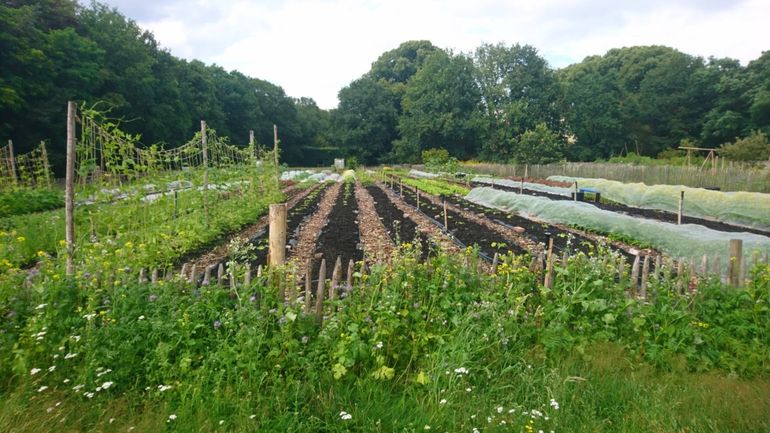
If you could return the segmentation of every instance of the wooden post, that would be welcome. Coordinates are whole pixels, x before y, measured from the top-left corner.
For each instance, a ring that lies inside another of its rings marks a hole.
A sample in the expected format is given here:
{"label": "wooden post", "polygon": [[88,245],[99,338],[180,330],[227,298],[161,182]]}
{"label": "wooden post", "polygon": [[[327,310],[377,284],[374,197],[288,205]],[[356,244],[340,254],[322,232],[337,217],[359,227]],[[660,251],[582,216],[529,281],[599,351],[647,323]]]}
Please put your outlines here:
{"label": "wooden post", "polygon": [[649,276],[650,266],[650,255],[646,255],[644,260],[642,268],[641,282],[640,291],[640,295],[643,299],[647,299],[647,288]]}
{"label": "wooden post", "polygon": [[12,183],[15,187],[17,184],[17,176],[15,160],[13,145],[13,141],[9,139],[8,141],[9,153],[10,170],[12,178]]}
{"label": "wooden post", "polygon": [[174,199],[173,203],[174,207],[173,210],[173,219],[176,219],[178,215],[178,192],[175,188],[174,190]]}
{"label": "wooden post", "polygon": [[446,199],[444,199],[443,202],[443,206],[444,226],[447,233],[449,232],[448,224],[448,220],[447,209]]}
{"label": "wooden post", "polygon": [[330,291],[330,300],[334,301],[336,299],[337,295],[338,288],[341,277],[342,267],[341,257],[338,256],[333,269],[331,284]]}
{"label": "wooden post", "polygon": [[251,286],[252,272],[250,267],[246,270],[244,278],[244,286],[245,288],[249,288]]}
{"label": "wooden post", "polygon": [[575,201],[577,201],[577,195],[579,190],[578,186],[578,182],[576,180],[574,184],[575,188],[573,199]]}
{"label": "wooden post", "polygon": [[326,264],[325,259],[322,259],[321,264],[319,269],[318,282],[316,293],[316,320],[320,326],[323,322],[323,310],[324,292],[325,286]]}
{"label": "wooden post", "polygon": [[721,282],[721,275],[722,277],[721,268],[721,261],[719,255],[717,255],[714,259],[712,267],[712,271]]}
{"label": "wooden post", "polygon": [[197,266],[193,264],[190,271],[189,283],[194,284],[192,285],[197,286],[198,275],[198,271]]}
{"label": "wooden post", "polygon": [[208,187],[208,151],[206,126],[206,122],[203,120],[200,121],[202,135],[201,140],[204,171],[203,176],[203,203],[206,221],[208,221],[207,193]]}
{"label": "wooden post", "polygon": [[224,269],[223,264],[220,263],[217,268],[217,282],[218,286],[223,284],[224,276]]}
{"label": "wooden post", "polygon": [[181,270],[180,275],[181,279],[186,279],[188,267],[188,263],[184,263]]}
{"label": "wooden post", "polygon": [[157,283],[158,279],[158,269],[153,269],[152,273],[151,274],[151,283],[153,284]]}
{"label": "wooden post", "polygon": [[350,259],[349,262],[347,272],[346,285],[346,289],[348,292],[352,290],[354,273],[354,263],[353,259]]}
{"label": "wooden post", "polygon": [[141,284],[146,283],[146,272],[145,268],[141,268],[139,273],[138,282]]}
{"label": "wooden post", "polygon": [[66,275],[70,276],[74,274],[74,247],[75,240],[74,217],[74,187],[75,155],[76,126],[75,122],[76,110],[75,102],[68,100],[67,119],[67,140],[66,163],[65,188],[65,223],[66,261]]}
{"label": "wooden post", "polygon": [[420,207],[420,191],[417,187],[416,190],[416,200],[417,208],[419,211]]}
{"label": "wooden post", "polygon": [[704,254],[702,258],[701,265],[701,273],[704,277],[708,275],[708,255]]}
{"label": "wooden post", "polygon": [[276,176],[276,181],[279,181],[280,177],[279,160],[279,155],[278,151],[279,147],[278,142],[278,129],[276,124],[273,125],[274,139],[274,160]]}
{"label": "wooden post", "polygon": [[306,314],[310,314],[311,310],[312,290],[312,261],[308,260],[306,264],[305,281],[305,291],[304,298],[305,306],[304,310]]}
{"label": "wooden post", "polygon": [[497,269],[499,262],[499,255],[496,251],[493,258],[491,269],[490,272],[492,274],[496,274]]}
{"label": "wooden post", "polygon": [[738,239],[731,239],[729,242],[729,255],[728,272],[730,285],[734,287],[740,287],[741,283],[741,264],[743,256],[742,251],[742,240]]}
{"label": "wooden post", "polygon": [[683,293],[683,284],[682,277],[684,276],[685,264],[683,259],[680,259],[677,264],[676,277],[677,275],[677,281],[676,285],[679,293]]}
{"label": "wooden post", "polygon": [[631,288],[635,290],[639,288],[639,282],[640,260],[640,256],[637,254],[634,259],[632,266],[631,275]]}
{"label": "wooden post", "polygon": [[547,253],[546,268],[545,280],[544,281],[544,286],[549,289],[553,288],[554,269],[553,246],[553,239],[549,235],[548,249]]}
{"label": "wooden post", "polygon": [[520,195],[523,194],[524,182],[524,178],[522,178],[520,184],[520,192],[519,190]]}
{"label": "wooden post", "polygon": [[400,197],[404,198],[403,197],[403,182],[401,178],[399,178],[400,193]]}
{"label": "wooden post", "polygon": [[655,259],[655,263],[654,267],[655,267],[654,271],[654,275],[657,281],[660,281],[661,271],[662,260],[660,254],[658,254]]}
{"label": "wooden post", "polygon": [[40,144],[41,152],[41,156],[44,162],[46,184],[47,188],[51,189],[51,179],[50,166],[48,158],[47,151],[45,144],[45,141],[41,140]]}
{"label": "wooden post", "polygon": [[210,265],[205,268],[203,282],[202,280],[202,285],[209,285],[211,281],[211,276],[213,268],[213,265]]}
{"label": "wooden post", "polygon": [[524,178],[525,180],[528,176],[528,164],[525,164],[525,171],[523,179]]}
{"label": "wooden post", "polygon": [[263,272],[263,268],[262,265],[258,265],[257,270],[257,274],[256,274],[258,278],[262,276]]}
{"label": "wooden post", "polygon": [[680,191],[680,195],[678,207],[677,222],[678,226],[682,224],[683,209],[684,194],[684,190]]}
{"label": "wooden post", "polygon": [[250,148],[252,152],[252,156],[257,157],[257,151],[255,146],[255,142],[254,131],[250,129],[249,134],[249,148]]}
{"label": "wooden post", "polygon": [[285,261],[286,243],[286,229],[287,207],[286,203],[280,203],[269,205],[269,255],[270,259],[269,264],[272,266],[279,266],[283,265]]}

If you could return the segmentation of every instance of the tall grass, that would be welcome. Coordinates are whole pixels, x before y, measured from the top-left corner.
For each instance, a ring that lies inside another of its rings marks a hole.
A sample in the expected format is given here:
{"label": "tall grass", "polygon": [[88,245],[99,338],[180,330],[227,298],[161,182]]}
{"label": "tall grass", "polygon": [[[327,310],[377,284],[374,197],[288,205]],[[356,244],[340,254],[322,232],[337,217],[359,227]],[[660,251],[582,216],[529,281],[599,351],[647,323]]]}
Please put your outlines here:
{"label": "tall grass", "polygon": [[602,178],[629,183],[640,182],[650,185],[663,184],[697,187],[717,187],[724,191],[745,191],[770,193],[770,166],[765,168],[735,163],[728,163],[714,169],[707,168],[701,169],[700,165],[684,166],[660,165],[644,165],[609,163],[586,163],[571,162],[543,165],[529,165],[478,163],[465,165],[476,172],[501,176],[524,176],[525,169],[529,178],[546,178],[552,175],[593,178]]}

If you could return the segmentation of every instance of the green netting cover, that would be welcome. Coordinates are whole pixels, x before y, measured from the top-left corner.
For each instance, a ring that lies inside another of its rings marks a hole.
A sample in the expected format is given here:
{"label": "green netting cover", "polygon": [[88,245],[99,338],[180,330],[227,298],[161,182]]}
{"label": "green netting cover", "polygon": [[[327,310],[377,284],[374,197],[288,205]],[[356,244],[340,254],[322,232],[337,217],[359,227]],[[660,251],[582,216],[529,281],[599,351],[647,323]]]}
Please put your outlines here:
{"label": "green netting cover", "polygon": [[518,194],[480,186],[470,191],[466,199],[477,204],[536,218],[547,222],[584,227],[598,232],[622,234],[649,244],[672,257],[699,260],[705,254],[712,258],[718,255],[724,268],[728,262],[730,239],[743,239],[743,252],[749,255],[756,253],[763,254],[770,250],[770,238],[750,233],[735,233],[716,231],[703,226],[692,224],[677,225],[665,222],[635,217],[600,209],[588,203],[569,201],[556,201],[542,197]]}
{"label": "green netting cover", "polygon": [[747,192],[722,192],[677,185],[655,185],[649,186],[643,183],[625,183],[604,179],[567,177],[563,176],[550,176],[548,180],[571,182],[577,181],[579,186],[594,188],[600,191],[603,197],[613,201],[631,206],[677,212],[680,192],[684,190],[684,215],[716,219],[720,221],[764,229],[770,228],[770,194]]}

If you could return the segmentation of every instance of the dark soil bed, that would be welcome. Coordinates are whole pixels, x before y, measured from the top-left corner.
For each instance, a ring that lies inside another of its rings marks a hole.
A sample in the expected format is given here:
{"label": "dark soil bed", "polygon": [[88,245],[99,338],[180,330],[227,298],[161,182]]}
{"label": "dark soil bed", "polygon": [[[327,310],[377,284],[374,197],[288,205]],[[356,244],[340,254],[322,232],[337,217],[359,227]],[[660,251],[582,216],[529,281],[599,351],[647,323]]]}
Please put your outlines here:
{"label": "dark soil bed", "polygon": [[422,261],[426,259],[433,245],[430,242],[428,237],[423,233],[419,231],[416,223],[397,208],[380,188],[371,184],[365,188],[373,198],[376,211],[378,215],[389,235],[395,244],[406,242],[411,242],[417,239],[422,247],[421,256]]}
{"label": "dark soil bed", "polygon": [[[317,211],[320,201],[329,185],[323,185],[312,192],[295,206],[287,211],[287,245],[295,245],[301,223],[308,217]],[[263,229],[248,241],[257,247],[255,258],[251,263],[251,267],[255,269],[260,265],[265,266],[267,262],[267,256],[269,252],[268,243],[268,229]]]}
{"label": "dark soil bed", "polygon": [[326,259],[326,266],[327,278],[331,277],[337,257],[341,258],[343,266],[343,274],[347,269],[349,260],[359,261],[363,259],[363,250],[359,240],[359,231],[356,219],[358,208],[354,193],[354,185],[346,182],[330,214],[327,222],[317,240],[313,263],[313,274],[315,279],[319,269],[321,258]]}
{"label": "dark soil bed", "polygon": [[[588,201],[587,202],[601,209],[624,214],[631,216],[657,220],[677,224],[677,214],[660,210],[638,208],[610,202],[602,202],[600,203]],[[698,224],[716,230],[726,232],[746,232],[770,237],[770,231],[744,227],[717,221],[688,216],[683,216],[682,223]],[[571,197],[537,191],[528,190],[526,188],[522,191],[526,195],[545,197],[554,200],[572,200]],[[484,186],[511,192],[519,193],[519,188],[481,183],[473,183],[472,186]]]}
{"label": "dark soil bed", "polygon": [[[526,253],[524,249],[490,229],[473,221],[468,220],[458,213],[448,209],[447,214],[449,232],[458,241],[466,246],[477,245],[484,258],[489,261],[496,252],[505,254],[510,251],[518,255]],[[425,199],[420,199],[420,211],[434,221],[436,225],[443,228],[443,207],[437,206]],[[403,201],[416,208],[416,194],[408,188],[403,188]],[[398,188],[394,188],[394,193],[399,194]]]}

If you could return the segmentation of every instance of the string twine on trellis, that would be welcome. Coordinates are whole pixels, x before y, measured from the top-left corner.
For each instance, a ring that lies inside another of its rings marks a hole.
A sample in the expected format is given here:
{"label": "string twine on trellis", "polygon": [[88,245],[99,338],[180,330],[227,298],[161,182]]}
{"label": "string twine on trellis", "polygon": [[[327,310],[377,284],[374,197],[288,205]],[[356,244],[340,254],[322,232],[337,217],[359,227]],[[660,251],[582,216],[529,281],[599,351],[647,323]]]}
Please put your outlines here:
{"label": "string twine on trellis", "polygon": [[[104,115],[93,109],[81,108],[81,114],[77,119],[81,126],[81,132],[77,147],[77,163],[76,174],[79,184],[104,180],[130,180],[145,174],[163,171],[174,171],[203,165],[202,134],[198,131],[190,141],[176,148],[166,149],[160,143],[144,148],[139,147],[139,135],[133,135],[120,130],[118,124],[104,117]],[[218,137],[214,129],[206,128],[209,165],[215,167],[248,163],[253,160],[252,151],[230,145],[226,137]]]}
{"label": "string twine on trellis", "polygon": [[51,184],[52,174],[51,168],[43,142],[40,145],[29,152],[12,157],[10,145],[6,145],[0,148],[0,190],[4,190],[16,188],[50,188]]}

